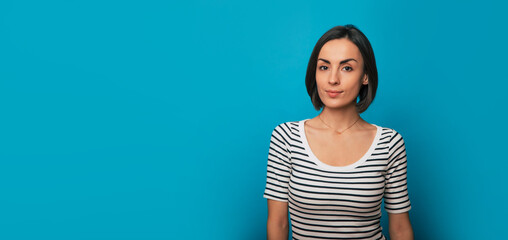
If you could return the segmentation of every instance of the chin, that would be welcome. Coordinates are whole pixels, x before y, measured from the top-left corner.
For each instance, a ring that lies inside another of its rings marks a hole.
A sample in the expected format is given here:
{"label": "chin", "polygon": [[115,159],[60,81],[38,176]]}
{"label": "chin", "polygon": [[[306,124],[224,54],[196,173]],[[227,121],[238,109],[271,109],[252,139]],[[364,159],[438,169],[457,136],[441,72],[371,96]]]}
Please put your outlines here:
{"label": "chin", "polygon": [[343,104],[330,104],[324,103],[324,106],[328,108],[333,109],[344,108],[348,106],[349,105]]}
{"label": "chin", "polygon": [[327,102],[323,102],[323,105],[328,108],[333,109],[337,109],[350,107],[351,105],[355,106],[357,104],[352,102],[350,103],[345,103],[341,101],[336,101],[330,102],[332,101],[325,101]]}

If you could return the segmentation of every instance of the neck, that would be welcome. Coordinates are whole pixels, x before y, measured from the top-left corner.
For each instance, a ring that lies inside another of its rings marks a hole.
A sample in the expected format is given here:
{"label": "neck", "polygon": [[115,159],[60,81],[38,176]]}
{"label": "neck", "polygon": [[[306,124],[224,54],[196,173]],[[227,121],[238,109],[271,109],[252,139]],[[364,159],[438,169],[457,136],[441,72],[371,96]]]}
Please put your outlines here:
{"label": "neck", "polygon": [[326,124],[335,129],[340,130],[348,128],[358,120],[355,125],[359,124],[361,120],[357,119],[360,117],[358,111],[357,113],[355,103],[342,108],[328,108],[325,106],[320,114],[322,119]]}

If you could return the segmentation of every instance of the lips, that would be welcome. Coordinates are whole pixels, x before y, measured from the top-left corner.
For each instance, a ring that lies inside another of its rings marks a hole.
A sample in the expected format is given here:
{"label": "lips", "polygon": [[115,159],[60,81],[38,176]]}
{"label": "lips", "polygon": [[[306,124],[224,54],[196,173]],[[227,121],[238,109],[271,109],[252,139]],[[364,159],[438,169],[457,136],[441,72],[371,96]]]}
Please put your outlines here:
{"label": "lips", "polygon": [[344,91],[334,90],[326,90],[327,93],[329,97],[333,98],[336,97]]}

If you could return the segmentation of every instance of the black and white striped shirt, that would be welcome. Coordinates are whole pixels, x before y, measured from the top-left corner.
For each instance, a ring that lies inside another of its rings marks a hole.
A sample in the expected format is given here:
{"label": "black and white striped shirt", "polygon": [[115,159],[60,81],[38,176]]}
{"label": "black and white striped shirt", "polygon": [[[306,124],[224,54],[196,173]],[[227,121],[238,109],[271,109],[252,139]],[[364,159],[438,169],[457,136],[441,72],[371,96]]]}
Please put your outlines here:
{"label": "black and white striped shirt", "polygon": [[287,122],[277,125],[271,135],[268,157],[266,186],[263,197],[288,203],[293,239],[385,239],[380,226],[381,204],[383,197],[385,202],[385,210],[389,213],[400,213],[409,211],[411,207],[407,190],[406,171],[406,154],[404,141],[401,135],[393,129],[377,126],[377,132],[374,140],[370,147],[363,157],[354,163],[343,167],[327,165],[316,158],[310,148],[305,135],[304,126],[306,120]]}

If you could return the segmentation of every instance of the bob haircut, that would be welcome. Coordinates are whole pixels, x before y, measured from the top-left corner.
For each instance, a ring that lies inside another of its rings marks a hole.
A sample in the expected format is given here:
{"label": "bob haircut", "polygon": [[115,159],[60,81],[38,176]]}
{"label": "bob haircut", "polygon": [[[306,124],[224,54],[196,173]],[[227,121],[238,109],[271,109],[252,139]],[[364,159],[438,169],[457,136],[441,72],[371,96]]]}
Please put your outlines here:
{"label": "bob haircut", "polygon": [[365,35],[356,27],[348,23],[347,25],[334,27],[327,31],[317,42],[313,50],[308,64],[305,82],[307,91],[316,110],[320,110],[324,105],[319,96],[317,91],[316,78],[317,59],[320,51],[324,44],[329,41],[335,39],[347,38],[357,46],[364,60],[364,73],[366,73],[368,77],[368,84],[361,86],[357,99],[356,108],[357,112],[361,113],[365,111],[373,101],[375,97],[378,84],[378,74],[373,50],[369,41]]}

